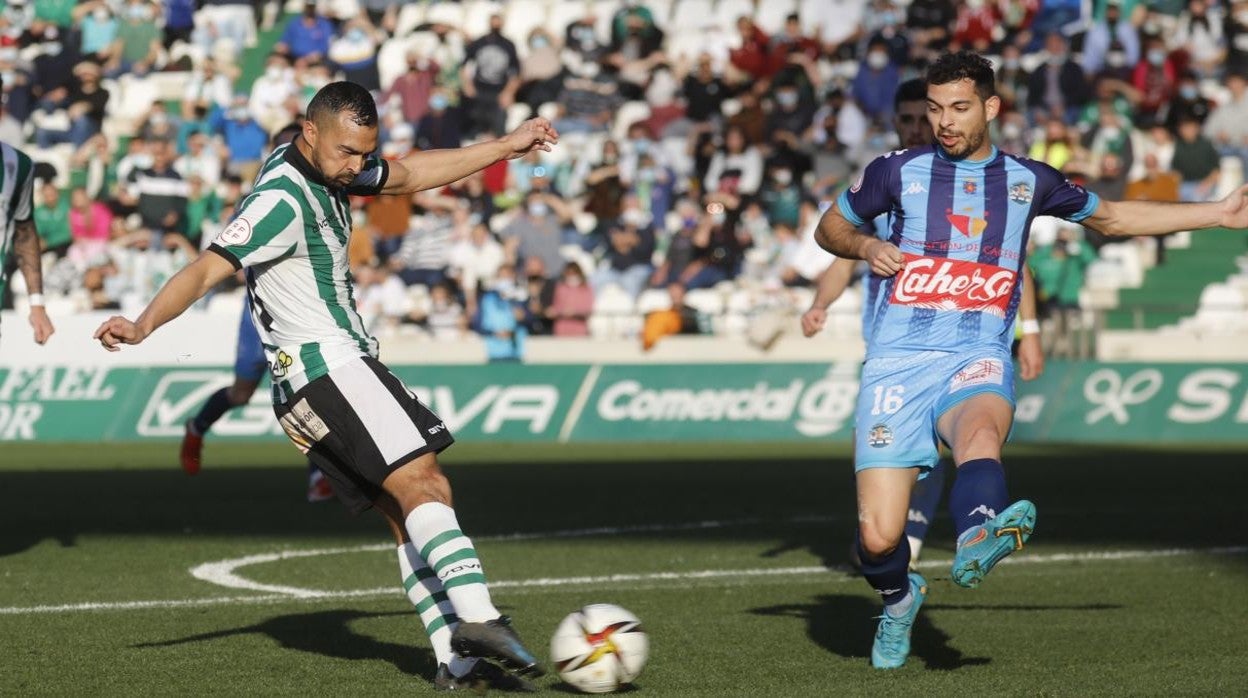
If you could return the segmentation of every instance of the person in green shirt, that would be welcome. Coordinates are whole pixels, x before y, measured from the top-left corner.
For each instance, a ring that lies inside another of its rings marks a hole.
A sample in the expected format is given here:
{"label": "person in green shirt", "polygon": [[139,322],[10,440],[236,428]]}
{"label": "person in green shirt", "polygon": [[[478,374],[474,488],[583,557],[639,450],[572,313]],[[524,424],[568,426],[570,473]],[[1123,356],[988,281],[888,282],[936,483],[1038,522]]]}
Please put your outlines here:
{"label": "person in green shirt", "polygon": [[64,256],[73,242],[69,222],[69,201],[51,181],[45,181],[39,191],[39,199],[34,211],[34,218],[39,236],[43,243],[45,251],[54,252],[58,259]]}
{"label": "person in green shirt", "polygon": [[220,224],[223,207],[222,202],[213,189],[205,186],[202,177],[193,174],[188,178],[189,188],[189,195],[187,200],[186,215],[187,229],[185,233],[186,237],[190,242],[198,247],[204,247],[200,243],[205,223]]}
{"label": "person in green shirt", "polygon": [[77,3],[76,0],[34,0],[35,17],[61,27],[68,28],[74,26],[73,11]]}
{"label": "person in green shirt", "polygon": [[1091,245],[1086,241],[1077,227],[1062,227],[1055,244],[1039,247],[1028,256],[1027,262],[1033,273],[1037,289],[1037,299],[1039,306],[1054,323],[1054,332],[1044,332],[1048,352],[1074,354],[1073,336],[1080,321],[1080,293],[1085,281],[1087,268],[1098,258]]}
{"label": "person in green shirt", "polygon": [[117,31],[117,40],[120,44],[119,59],[108,71],[109,78],[125,73],[130,73],[142,76],[153,70],[160,53],[162,33],[155,21],[153,5],[142,0],[130,0],[121,11],[122,22]]}

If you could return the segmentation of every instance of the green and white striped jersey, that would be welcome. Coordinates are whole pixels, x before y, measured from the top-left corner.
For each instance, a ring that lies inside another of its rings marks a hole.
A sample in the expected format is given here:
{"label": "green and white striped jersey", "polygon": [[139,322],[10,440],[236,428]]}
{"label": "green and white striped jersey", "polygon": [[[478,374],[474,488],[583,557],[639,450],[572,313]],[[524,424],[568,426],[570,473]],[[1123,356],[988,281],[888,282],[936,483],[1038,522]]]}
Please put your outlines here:
{"label": "green and white striped jersey", "polygon": [[9,256],[11,252],[16,224],[31,220],[33,213],[33,164],[31,158],[21,151],[6,143],[0,143],[0,214],[4,229],[0,233],[0,296],[4,293],[8,280],[7,273]]}
{"label": "green and white striped jersey", "polygon": [[356,179],[347,188],[329,186],[293,143],[279,147],[265,160],[252,192],[243,200],[233,221],[225,227],[209,248],[246,272],[253,321],[263,342],[273,379],[275,403],[282,403],[307,383],[326,374],[329,370],[363,354],[376,358],[379,344],[367,331],[355,305],[347,252],[352,226],[348,194],[374,195],[381,191],[389,172],[387,162],[371,156]]}

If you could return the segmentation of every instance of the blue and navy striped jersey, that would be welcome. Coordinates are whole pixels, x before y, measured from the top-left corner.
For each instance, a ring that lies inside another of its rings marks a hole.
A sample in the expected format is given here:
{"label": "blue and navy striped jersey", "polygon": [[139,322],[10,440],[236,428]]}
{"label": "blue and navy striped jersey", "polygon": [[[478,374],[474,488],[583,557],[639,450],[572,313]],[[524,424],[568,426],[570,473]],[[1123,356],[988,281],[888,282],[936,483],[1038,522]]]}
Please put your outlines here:
{"label": "blue and navy striped jersey", "polygon": [[868,357],[905,355],[917,351],[961,351],[979,346],[1008,348],[1021,291],[1020,274],[1024,263],[1031,221],[1038,215],[1051,215],[1079,223],[1094,213],[1100,200],[1046,164],[992,150],[991,156],[979,161],[952,160],[936,147],[930,146],[885,154],[870,163],[856,184],[838,197],[838,209],[856,227],[887,213],[890,228],[883,237],[898,247],[905,257],[905,268],[893,277],[869,275],[863,304],[875,314],[863,324]]}

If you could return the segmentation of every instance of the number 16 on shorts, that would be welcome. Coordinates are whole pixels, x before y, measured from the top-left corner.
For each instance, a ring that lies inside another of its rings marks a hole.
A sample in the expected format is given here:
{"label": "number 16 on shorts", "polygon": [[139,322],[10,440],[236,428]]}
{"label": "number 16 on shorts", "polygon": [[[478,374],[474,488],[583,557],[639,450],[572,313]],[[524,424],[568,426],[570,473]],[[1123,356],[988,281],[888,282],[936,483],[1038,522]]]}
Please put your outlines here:
{"label": "number 16 on shorts", "polygon": [[876,385],[873,390],[874,396],[873,406],[871,412],[871,416],[893,415],[899,412],[904,405],[905,385],[894,385],[888,386]]}

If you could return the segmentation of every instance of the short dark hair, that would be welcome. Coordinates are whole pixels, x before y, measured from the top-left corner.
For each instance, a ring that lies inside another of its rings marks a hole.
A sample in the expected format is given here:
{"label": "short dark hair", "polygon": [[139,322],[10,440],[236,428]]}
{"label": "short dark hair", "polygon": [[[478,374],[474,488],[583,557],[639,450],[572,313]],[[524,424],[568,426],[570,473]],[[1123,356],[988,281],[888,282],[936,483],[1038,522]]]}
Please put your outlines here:
{"label": "short dark hair", "polygon": [[995,76],[992,64],[985,58],[968,50],[955,53],[945,53],[929,66],[926,75],[926,85],[941,85],[968,79],[973,81],[976,92],[984,101],[995,94]]}
{"label": "short dark hair", "polygon": [[295,121],[285,126],[273,135],[271,139],[271,147],[275,148],[281,145],[287,144],[293,141],[302,131],[302,121]]}
{"label": "short dark hair", "polygon": [[346,81],[338,81],[327,84],[317,92],[308,105],[306,118],[319,126],[326,119],[344,112],[349,113],[353,122],[359,126],[374,127],[378,124],[378,113],[374,99],[366,89],[358,84]]}
{"label": "short dark hair", "polygon": [[894,111],[897,111],[902,103],[906,102],[921,101],[925,102],[927,90],[927,82],[919,78],[915,78],[902,83],[897,89],[894,100]]}

